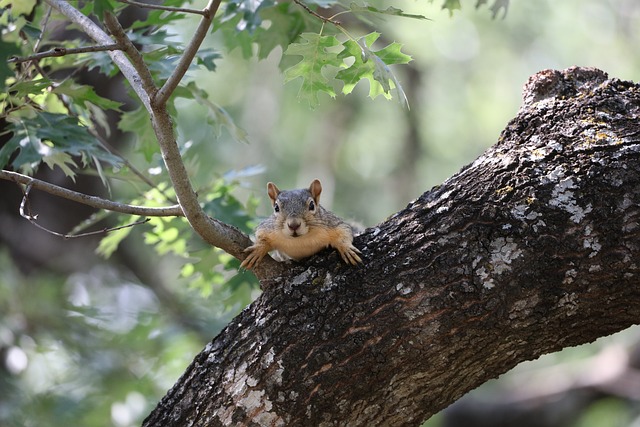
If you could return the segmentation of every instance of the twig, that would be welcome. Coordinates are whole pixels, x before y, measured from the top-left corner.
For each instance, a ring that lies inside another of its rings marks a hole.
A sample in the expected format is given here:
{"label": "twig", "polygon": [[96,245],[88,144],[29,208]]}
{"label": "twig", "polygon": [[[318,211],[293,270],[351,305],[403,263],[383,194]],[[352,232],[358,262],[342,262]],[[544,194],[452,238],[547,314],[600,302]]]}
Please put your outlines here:
{"label": "twig", "polygon": [[152,101],[157,105],[163,105],[169,98],[180,82],[190,66],[194,58],[204,39],[209,32],[209,28],[218,9],[222,0],[209,0],[208,4],[203,10],[202,18],[191,40],[184,51],[176,68],[159,91],[155,95]]}
{"label": "twig", "polygon": [[33,50],[35,52],[38,50],[45,34],[51,15],[52,11],[52,7],[50,6],[49,6],[45,15],[41,21],[40,26],[40,33],[34,45]]}
{"label": "twig", "polygon": [[15,57],[11,58],[6,62],[13,63],[20,63],[38,60],[49,57],[58,57],[73,54],[104,51],[122,50],[124,48],[119,44],[116,43],[103,46],[94,46],[75,48],[71,48],[57,47],[47,51],[20,58],[21,57]]}
{"label": "twig", "polygon": [[340,28],[342,27],[342,24],[338,21],[333,20],[335,19],[325,17],[312,10],[312,9],[300,0],[293,0],[293,1],[304,9],[309,13],[322,21],[326,23],[330,23]]}
{"label": "twig", "polygon": [[28,204],[28,196],[30,192],[33,185],[33,182],[29,182],[26,186],[23,192],[23,198],[20,205],[19,212],[21,216],[31,221],[35,221],[37,218],[37,214],[35,217],[30,215],[25,214],[25,210],[31,211],[29,210],[31,209],[27,206]]}
{"label": "twig", "polygon": [[93,235],[104,234],[121,229],[143,224],[151,220],[147,218],[128,224],[110,228],[105,228],[96,231],[83,233],[75,235],[59,233],[49,229],[37,223],[37,215],[32,215],[30,211],[29,201],[28,201],[30,190],[32,189],[34,182],[27,184],[23,194],[23,199],[20,205],[20,215],[36,227],[48,233],[65,239],[74,238],[85,237]]}
{"label": "twig", "polygon": [[195,14],[204,15],[207,13],[204,11],[195,9],[172,7],[164,6],[145,3],[135,1],[127,0],[118,0],[119,2],[143,8],[173,12],[178,13],[190,13]]}
{"label": "twig", "polygon": [[99,209],[103,209],[115,212],[134,215],[159,217],[170,216],[184,216],[180,205],[176,205],[167,207],[148,207],[131,205],[115,202],[98,197],[88,195],[61,187],[24,175],[14,172],[0,170],[0,179],[4,179],[10,181],[26,185],[28,190],[34,188],[48,193],[57,196]]}

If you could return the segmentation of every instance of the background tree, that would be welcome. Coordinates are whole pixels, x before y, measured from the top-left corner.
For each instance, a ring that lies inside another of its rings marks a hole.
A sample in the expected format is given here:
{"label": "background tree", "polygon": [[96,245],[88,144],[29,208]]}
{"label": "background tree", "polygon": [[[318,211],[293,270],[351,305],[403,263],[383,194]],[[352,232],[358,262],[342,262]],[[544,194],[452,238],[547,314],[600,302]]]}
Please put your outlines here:
{"label": "background tree", "polygon": [[[183,256],[189,255],[193,258],[194,255],[204,258],[205,261],[185,263],[182,271],[184,276],[191,278],[192,285],[198,287],[206,292],[211,292],[218,296],[222,293],[227,292],[231,289],[245,289],[245,296],[251,288],[247,284],[247,274],[233,278],[228,286],[219,284],[229,278],[229,274],[219,269],[211,271],[210,266],[213,263],[219,262],[220,260],[225,261],[224,255],[217,253],[211,251],[196,243],[187,244],[183,237],[185,233],[185,223],[181,221],[173,221],[153,220],[152,224],[154,228],[152,232],[146,232],[146,238],[148,242],[155,244],[158,250],[163,254],[172,253]],[[118,161],[117,157],[111,157],[108,152],[103,151],[91,140],[81,139],[86,135],[69,133],[69,129],[64,125],[73,125],[73,123],[65,122],[59,117],[61,121],[56,123],[55,127],[38,125],[37,120],[34,121],[32,129],[27,128],[27,131],[22,136],[28,135],[29,136],[35,135],[44,141],[49,143],[49,138],[54,139],[57,137],[64,143],[65,141],[68,145],[62,145],[63,150],[57,150],[58,146],[54,144],[44,144],[49,146],[48,148],[37,145],[37,141],[33,145],[41,150],[35,150],[37,154],[27,150],[21,150],[17,158],[8,158],[15,166],[18,161],[18,168],[26,164],[27,168],[33,164],[37,164],[44,155],[45,161],[49,163],[57,166],[68,173],[72,171],[71,163],[74,159],[68,155],[81,156],[75,158],[76,162],[85,161],[89,163],[97,158],[97,160],[123,162],[122,156]],[[32,97],[29,102],[36,103],[42,103],[47,106],[49,112],[65,112],[78,110],[74,113],[80,118],[76,121],[86,127],[90,120],[96,116],[100,117],[99,112],[100,109],[92,108],[92,104],[100,105],[101,109],[110,108],[116,108],[114,104],[107,103],[101,99],[94,97],[92,93],[80,90],[76,86],[71,89],[57,86],[57,80],[51,80],[56,82],[55,86],[41,82],[42,86],[38,87],[32,83],[32,87],[27,84],[27,88],[21,87],[17,85],[12,86],[10,91],[7,94],[14,97],[11,102],[21,96],[25,96],[33,90],[42,94],[40,97]],[[83,320],[79,324],[83,325],[86,323],[92,324],[97,327],[100,333],[93,334],[89,334],[91,338],[95,338],[105,331],[105,319],[109,317],[103,312],[94,313],[90,310],[83,310],[87,306],[86,301],[90,299],[89,295],[95,298],[94,291],[88,292],[89,287],[91,280],[90,279],[99,276],[94,269],[91,274],[87,274],[82,277],[82,271],[84,266],[75,266],[75,270],[81,273],[75,276],[75,282],[72,277],[67,280],[66,289],[61,289],[58,287],[61,291],[58,297],[67,304],[71,302],[73,312]],[[167,312],[173,313],[175,320],[197,332],[202,332],[201,325],[193,325],[193,320],[194,316],[183,316],[184,308],[180,302],[179,298],[175,298],[176,295],[167,291],[167,278],[160,275],[152,268],[144,268],[144,262],[135,263],[135,257],[130,255],[138,255],[139,249],[134,247],[133,251],[130,247],[127,252],[124,252],[124,258],[138,277],[146,278],[149,283],[155,284],[155,296],[161,300],[163,304],[167,304],[172,309]],[[202,190],[198,191],[202,199],[204,193],[206,198],[205,211],[212,214],[215,218],[220,218],[224,219],[229,223],[235,223],[241,226],[244,225],[245,229],[248,230],[247,223],[249,216],[242,214],[238,216],[238,205],[234,198],[230,195],[231,191],[228,180],[221,179],[211,186],[213,190],[210,194]],[[140,109],[132,111],[131,115],[123,117],[128,119],[120,123],[124,130],[133,129],[141,136],[140,141],[139,150],[141,158],[139,165],[148,162],[154,163],[160,158],[154,156],[155,145],[150,129],[144,117],[144,110]],[[324,163],[333,161],[332,156],[336,155],[331,151],[343,149],[343,147],[336,142],[346,138],[340,138],[340,135],[334,135],[334,138],[325,138],[334,141],[333,147],[328,146],[334,150],[322,149],[323,155],[329,158],[318,161],[316,154],[321,150],[308,148],[306,155],[302,155],[303,161],[296,161],[295,156],[291,156],[287,148],[291,148],[290,144],[283,144],[284,149],[283,153],[288,155],[278,164],[282,165],[277,169],[299,168],[303,165],[309,165],[311,170],[320,171]],[[214,118],[215,124],[227,123],[231,134],[235,135],[238,139],[243,139],[243,132],[237,127],[228,121],[229,116],[216,105],[212,104],[209,98],[192,86],[187,85],[187,88],[181,87],[179,93],[188,101],[192,98],[197,100],[197,104],[205,105],[210,118]],[[131,414],[136,412],[134,409],[144,405],[144,398],[141,402],[141,394],[146,395],[143,388],[138,388],[138,393],[123,392],[121,399],[122,404],[102,403],[110,406],[112,417],[116,420],[127,420],[123,414]],[[165,328],[157,323],[158,320],[154,318],[152,321],[142,324],[131,321],[127,324],[118,326],[111,325],[112,330],[116,330],[120,328],[130,333],[145,335],[145,331],[153,331],[154,337],[158,338],[158,331],[163,331],[160,334],[165,343],[173,342],[175,337],[171,333],[170,328]],[[10,331],[18,331],[17,336],[8,341],[10,345],[6,353],[12,357],[7,357],[7,361],[14,361],[11,363],[19,363],[11,368],[19,371],[19,366],[20,354],[26,354],[25,349],[31,351],[28,342],[30,337],[34,333],[24,333],[24,330],[14,326],[16,322],[5,322],[11,326]],[[135,286],[118,286],[123,292],[116,292],[122,295],[127,295],[134,301],[137,308],[134,310],[130,307],[115,304],[113,305],[127,313],[133,312],[135,318],[139,319],[140,307],[148,307],[150,311],[154,311],[156,302],[153,299],[149,300],[148,295]],[[196,126],[192,125],[182,127],[178,126],[179,131],[185,132],[185,136],[188,132],[187,129],[193,129],[196,131],[191,131],[191,136],[200,132],[199,138],[193,138],[183,137],[180,133],[178,139],[183,147],[183,155],[188,159],[190,154],[195,152],[194,143],[190,141],[195,141],[196,149],[198,146],[198,142],[209,140],[205,137],[208,127],[200,125]],[[251,30],[251,26],[245,26],[251,23],[251,19],[244,19],[255,17],[255,11],[245,10],[240,4],[233,18],[228,15],[233,15],[236,5],[231,4],[230,8],[227,12],[225,23],[231,28],[237,28],[239,24],[243,30]],[[154,43],[157,43],[159,39],[163,39],[165,35],[161,34],[156,38],[146,38],[137,41],[146,48],[142,50],[147,52],[147,59],[155,64],[153,54],[154,53],[159,57],[163,58],[172,52],[166,48],[158,50],[153,49]],[[161,182],[162,174],[152,176],[156,182],[152,182],[155,186],[153,190],[147,192],[146,196],[149,204],[156,204],[160,201],[166,200],[168,190],[164,186]],[[31,202],[31,211],[26,203],[23,211],[27,216],[31,214],[40,213],[39,222],[50,220],[53,215],[45,215],[38,208],[35,192],[38,184],[34,184],[24,189],[29,191],[29,197],[24,199]],[[247,47],[253,42],[251,38],[243,39],[244,35],[251,34],[251,31],[243,31],[239,33],[235,33],[235,29],[230,32],[231,36],[227,35],[226,39],[227,43],[232,43],[239,44],[240,49],[243,53],[247,53]],[[208,166],[204,172],[195,173],[196,167],[190,167],[192,175],[197,188],[206,188],[209,184],[211,180],[211,172]],[[68,64],[64,62],[60,63],[53,61],[52,65],[48,65],[43,70],[46,75],[53,76],[57,79],[60,76],[64,76],[64,69]],[[377,197],[366,197],[366,192],[362,190],[360,196],[372,203],[366,203],[368,210],[371,211],[370,206],[384,202],[384,198],[386,194],[390,194],[392,192],[385,192],[379,186],[377,191],[373,194]],[[113,232],[102,244],[102,250],[106,253],[116,248],[116,244],[122,236]],[[134,174],[138,177],[137,179],[143,180],[145,174],[136,174],[135,169],[136,157],[129,152],[125,157],[130,163],[123,168],[124,172]],[[419,132],[407,132],[408,138],[406,147],[410,148],[409,152],[420,152],[420,145],[416,146],[415,140]],[[167,68],[171,71],[171,65],[167,66],[159,66],[153,69],[152,76],[162,82],[167,75]],[[34,315],[29,309],[15,309],[17,316],[7,316],[7,319],[15,318],[23,314],[30,314],[26,316],[29,320],[28,325],[37,325],[41,322],[34,321]],[[269,40],[269,37],[265,36],[262,30],[267,31],[271,28],[267,21],[264,25],[259,28],[255,28],[253,33],[257,40]],[[161,18],[159,12],[156,15],[145,21],[148,25],[155,26],[166,23],[163,19],[169,20],[174,18]],[[316,18],[309,15],[302,8],[292,15],[300,17],[301,15],[305,19],[310,19],[310,25],[320,25]],[[17,20],[18,25],[15,32],[5,33],[5,37],[11,37],[11,35],[19,34],[18,30],[22,29],[24,34],[29,34],[29,30],[33,31],[33,28],[27,27],[19,27],[20,23],[27,22]],[[264,14],[268,17],[270,12],[277,15],[270,15],[273,19],[278,18],[283,10],[275,10],[266,7],[260,11],[260,15]],[[106,179],[107,174],[98,170],[97,176],[102,176],[104,181],[111,182],[112,191],[121,190],[114,182]],[[209,56],[205,55],[200,58],[203,64],[213,65],[210,60],[216,57],[217,53],[212,53]],[[118,363],[120,355],[117,351],[115,357],[111,357],[112,366],[127,366],[127,363]],[[17,291],[10,294],[16,296],[23,287],[19,285],[21,275],[16,275],[17,278],[13,285]],[[51,263],[57,266],[62,271],[75,271],[67,265],[61,269],[59,263],[60,257]],[[109,9],[110,4],[97,2],[95,6],[100,14],[99,8],[104,8]],[[15,259],[24,262],[27,257],[23,254],[32,252],[23,250],[21,257],[19,252]],[[337,113],[332,116],[344,120],[348,120],[349,114],[343,114]],[[8,145],[9,148],[4,150],[3,155],[14,153],[12,148],[16,148],[14,139],[14,146]],[[45,134],[44,138],[36,132],[43,129],[53,133],[53,136],[49,134]],[[135,198],[142,192],[138,190],[136,196],[127,198],[124,200],[136,202]],[[414,179],[412,184],[424,188],[420,180]],[[23,198],[17,195],[17,203],[12,204],[13,211]],[[148,170],[153,173],[162,172],[161,165],[160,168],[152,168]],[[191,219],[193,224],[204,219],[195,214],[195,219]],[[110,282],[103,274],[101,281],[103,285]],[[256,134],[261,135],[268,134],[268,132],[256,132],[254,127],[252,134]],[[205,334],[206,339],[211,337],[212,333],[208,330]],[[330,39],[322,39],[324,43],[335,43]],[[363,171],[371,170],[371,165],[365,165]],[[112,30],[117,37],[118,29],[115,25]],[[69,105],[65,105],[70,99],[78,101]],[[25,113],[26,118],[21,118],[23,122],[27,122],[30,117]],[[350,152],[348,158],[352,159],[358,158]],[[401,181],[397,181],[398,188],[404,188]],[[104,409],[97,408],[96,412],[104,414]],[[259,124],[265,126],[264,119],[261,117],[262,120],[258,120]],[[181,111],[184,104],[178,104],[177,110]],[[64,101],[61,105],[55,101],[58,98]],[[9,278],[12,276],[7,275],[5,282],[11,283]],[[247,106],[247,115],[251,115],[251,109]],[[341,165],[353,165],[353,160],[351,162],[343,163]],[[54,57],[57,58],[74,58],[74,56],[64,56],[62,57]],[[53,397],[53,402],[57,402],[55,393],[50,397]],[[41,345],[47,340],[38,340],[38,344]],[[117,282],[120,280],[112,277],[111,282]],[[59,345],[60,340],[53,340],[54,344]],[[281,5],[272,7],[275,9],[285,7]],[[378,7],[377,11],[383,11],[385,7]],[[409,114],[407,123],[411,123],[411,116]],[[373,119],[366,122],[375,121],[375,116],[368,118]],[[52,95],[50,95],[49,88],[53,87]],[[386,185],[395,185],[387,180]],[[60,316],[51,315],[44,318],[54,317],[55,318]],[[161,390],[156,392],[162,394],[162,387],[157,387]],[[150,386],[154,387],[153,381],[149,381]],[[129,217],[125,222],[129,223],[132,221]],[[126,229],[120,233],[125,233],[131,229]],[[146,305],[139,302],[144,302],[145,298],[147,298]],[[20,343],[20,338],[24,339],[25,343]],[[134,27],[140,27],[140,24],[133,24]],[[74,135],[74,139],[68,138],[69,135]],[[85,142],[81,145],[74,145],[79,142]],[[20,164],[25,158],[29,161]],[[243,21],[237,16],[241,13]],[[34,47],[26,45],[27,50]],[[85,104],[84,110],[77,106],[81,106]],[[84,9],[85,13],[89,13],[89,9]],[[151,33],[147,32],[145,36],[149,37]],[[413,162],[408,162],[407,166],[414,164]],[[342,171],[346,168],[342,167],[337,169]],[[179,195],[180,201],[184,203],[182,197]],[[12,249],[16,249],[16,245],[11,245]],[[26,298],[20,298],[16,301],[22,301]],[[227,303],[233,303],[233,300],[227,300]],[[104,368],[110,365],[100,364]],[[278,28],[288,28],[285,26],[278,26]],[[270,111],[267,108],[259,111]],[[128,53],[134,57],[136,53]],[[203,78],[195,78],[200,82]],[[327,133],[322,133],[323,137],[326,137]],[[32,40],[37,40],[32,34]],[[392,111],[402,111],[397,108]],[[421,168],[412,168],[415,170],[421,170]],[[383,216],[374,216],[374,218],[380,218]],[[171,271],[171,265],[166,271]],[[134,370],[133,375],[139,375]],[[391,151],[398,149],[394,146]],[[297,164],[292,167],[291,162]],[[228,219],[222,215],[229,215]],[[194,350],[189,354],[194,354],[196,350]],[[87,393],[86,389],[80,393]],[[162,62],[158,62],[157,65],[162,65]],[[190,166],[196,166],[192,163],[189,163]],[[407,170],[411,170],[411,167],[406,167]],[[132,299],[133,294],[138,296]],[[354,45],[348,45],[344,47],[346,48]],[[197,207],[195,205],[193,208],[197,211]],[[176,359],[169,356],[172,361]],[[16,12],[15,7],[11,12]],[[37,48],[39,43],[34,43]],[[369,134],[373,129],[368,129]],[[170,193],[167,198],[172,198]],[[149,396],[154,392],[149,391]],[[293,21],[298,22],[297,17]],[[224,24],[221,24],[221,28],[224,28]],[[219,148],[215,152],[220,153]],[[233,269],[233,263],[229,266]],[[62,324],[67,323],[63,319]],[[288,14],[282,13],[283,17]],[[5,18],[10,15],[4,14]],[[202,119],[199,124],[206,120]],[[237,297],[238,293],[232,294]],[[175,119],[179,120],[180,115]],[[48,125],[51,121],[45,122]],[[74,67],[78,65],[74,62]],[[188,192],[185,197],[189,197]],[[140,201],[140,205],[145,204]],[[71,259],[78,258],[72,256]],[[75,356],[72,351],[71,356]],[[80,357],[77,353],[75,357]],[[109,378],[106,374],[104,378]],[[70,401],[74,401],[73,396]],[[188,91],[183,92],[184,88]],[[254,148],[251,150],[259,151]],[[44,15],[44,9],[41,13]],[[226,87],[218,85],[217,87]],[[77,112],[81,110],[82,114]],[[357,165],[361,168],[363,165]],[[122,244],[119,250],[122,250]],[[39,300],[45,300],[45,297]],[[121,298],[122,301],[127,298]],[[334,56],[338,55],[337,51]],[[227,77],[226,84],[229,80]],[[234,248],[229,251],[233,252]],[[252,117],[256,117],[255,113]],[[206,184],[198,184],[201,182]],[[288,7],[286,12],[289,12]],[[284,129],[284,126],[279,127]],[[263,145],[268,147],[268,144]],[[411,159],[411,156],[406,156]],[[384,166],[389,168],[389,165]],[[154,177],[159,177],[157,180]],[[366,185],[361,188],[366,188]],[[328,14],[325,16],[332,16]],[[100,288],[107,288],[103,286]],[[189,357],[184,359],[191,359]],[[164,364],[161,366],[168,366]],[[45,393],[44,396],[49,395]],[[310,98],[314,101],[313,97]],[[142,98],[144,102],[144,96]],[[275,138],[281,135],[277,135]],[[79,406],[74,407],[79,408]]]}

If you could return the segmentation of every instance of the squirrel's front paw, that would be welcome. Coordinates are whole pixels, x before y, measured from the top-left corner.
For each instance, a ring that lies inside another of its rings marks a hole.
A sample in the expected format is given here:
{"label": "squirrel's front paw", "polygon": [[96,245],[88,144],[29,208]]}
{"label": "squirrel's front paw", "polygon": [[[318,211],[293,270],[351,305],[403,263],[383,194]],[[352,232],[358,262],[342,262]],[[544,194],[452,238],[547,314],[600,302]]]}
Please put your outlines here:
{"label": "squirrel's front paw", "polygon": [[338,248],[338,251],[345,262],[349,264],[356,265],[362,262],[362,258],[358,255],[361,253],[355,246],[351,245],[343,248]]}
{"label": "squirrel's front paw", "polygon": [[245,259],[241,262],[240,268],[251,269],[257,265],[268,252],[268,250],[264,250],[261,246],[257,245],[253,245],[248,247],[243,251],[249,253]]}

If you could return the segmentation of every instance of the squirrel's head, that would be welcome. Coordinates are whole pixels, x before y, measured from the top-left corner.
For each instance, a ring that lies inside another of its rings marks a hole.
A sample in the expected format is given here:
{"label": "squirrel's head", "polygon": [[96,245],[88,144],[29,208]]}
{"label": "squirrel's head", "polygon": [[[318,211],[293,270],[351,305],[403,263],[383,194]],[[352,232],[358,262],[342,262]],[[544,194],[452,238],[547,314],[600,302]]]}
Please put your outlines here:
{"label": "squirrel's head", "polygon": [[318,209],[322,187],[319,179],[313,180],[308,189],[301,189],[281,191],[274,183],[270,182],[267,185],[267,191],[272,203],[275,215],[281,224],[283,233],[293,237],[298,237],[308,233],[309,229],[307,222],[312,221]]}

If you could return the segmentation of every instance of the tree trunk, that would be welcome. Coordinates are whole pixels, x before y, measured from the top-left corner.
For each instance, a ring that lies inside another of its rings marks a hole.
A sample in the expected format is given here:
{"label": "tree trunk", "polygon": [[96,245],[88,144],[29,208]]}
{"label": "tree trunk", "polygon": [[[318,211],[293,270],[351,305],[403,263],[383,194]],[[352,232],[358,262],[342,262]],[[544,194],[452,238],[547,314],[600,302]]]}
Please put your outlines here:
{"label": "tree trunk", "polygon": [[442,185],[426,193],[391,218],[356,237],[355,244],[363,251],[363,267],[344,265],[336,254],[328,251],[291,267],[285,276],[271,279],[265,292],[204,349],[145,421],[144,426],[374,426],[416,426],[477,386],[527,360],[622,330],[640,320],[640,86],[608,77],[596,69],[572,68],[562,71],[543,71],[531,77],[525,88],[523,107],[502,133],[497,144]]}

